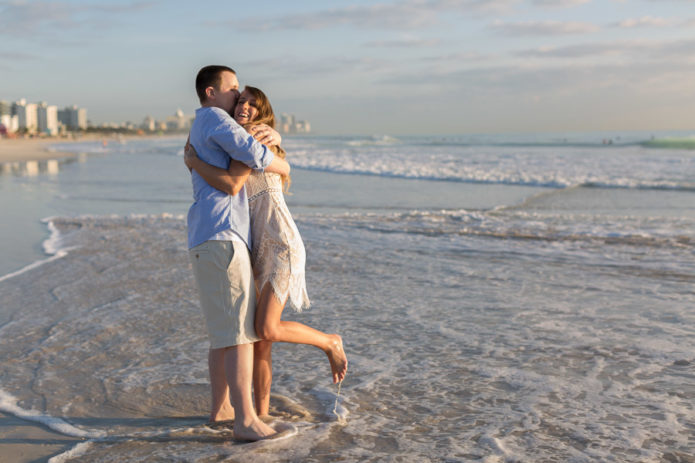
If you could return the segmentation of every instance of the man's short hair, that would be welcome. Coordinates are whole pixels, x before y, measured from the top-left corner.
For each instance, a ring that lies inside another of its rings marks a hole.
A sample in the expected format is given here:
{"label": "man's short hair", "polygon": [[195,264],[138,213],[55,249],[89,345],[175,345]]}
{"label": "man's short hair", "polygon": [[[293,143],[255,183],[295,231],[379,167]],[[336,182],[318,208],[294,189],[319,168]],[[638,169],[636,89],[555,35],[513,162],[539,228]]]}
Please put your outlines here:
{"label": "man's short hair", "polygon": [[222,77],[221,78],[223,72],[231,72],[236,75],[235,71],[229,67],[221,65],[209,65],[200,69],[196,77],[196,81],[195,85],[197,94],[201,103],[204,103],[207,99],[206,88],[213,86],[216,90],[220,88]]}

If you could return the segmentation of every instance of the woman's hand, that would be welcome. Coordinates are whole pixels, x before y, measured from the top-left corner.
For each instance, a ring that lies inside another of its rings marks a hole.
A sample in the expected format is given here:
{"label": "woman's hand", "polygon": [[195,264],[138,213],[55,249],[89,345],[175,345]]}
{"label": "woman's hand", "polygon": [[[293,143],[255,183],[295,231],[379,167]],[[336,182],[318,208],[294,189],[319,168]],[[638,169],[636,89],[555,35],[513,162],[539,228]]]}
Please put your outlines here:
{"label": "woman's hand", "polygon": [[194,148],[190,143],[190,139],[188,139],[184,149],[184,162],[190,171],[193,170],[193,165],[194,161],[198,158],[197,153]]}
{"label": "woman's hand", "polygon": [[248,128],[248,132],[259,142],[265,145],[269,146],[280,145],[282,141],[282,138],[278,132],[269,126],[265,124],[257,124],[259,125],[254,125]]}

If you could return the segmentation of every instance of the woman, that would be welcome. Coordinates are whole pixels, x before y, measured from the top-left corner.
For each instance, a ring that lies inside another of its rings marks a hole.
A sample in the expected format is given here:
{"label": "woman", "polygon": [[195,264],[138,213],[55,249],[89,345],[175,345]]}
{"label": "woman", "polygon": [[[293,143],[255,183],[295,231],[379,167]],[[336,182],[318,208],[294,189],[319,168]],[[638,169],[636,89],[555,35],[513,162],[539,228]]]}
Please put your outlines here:
{"label": "woman", "polygon": [[[198,158],[194,149],[186,148],[185,161],[188,167],[197,171],[208,184],[230,194],[237,194],[241,180],[245,179],[251,222],[252,250],[251,254],[256,288],[258,293],[255,326],[257,333],[263,340],[254,344],[254,395],[258,416],[268,415],[272,369],[271,348],[273,342],[287,342],[313,345],[323,350],[329,358],[334,383],[342,382],[347,370],[347,360],[340,335],[327,334],[297,322],[281,320],[281,314],[288,300],[295,310],[300,311],[309,305],[304,276],[305,252],[301,237],[284,200],[283,192],[290,182],[289,176],[282,179],[280,175],[253,171],[241,162],[231,161],[228,171],[208,164]],[[274,129],[275,123],[273,111],[269,101],[261,90],[247,86],[242,93],[233,114],[236,121],[248,130],[254,125],[265,124]],[[268,147],[278,156],[285,157],[285,151],[278,145]]]}

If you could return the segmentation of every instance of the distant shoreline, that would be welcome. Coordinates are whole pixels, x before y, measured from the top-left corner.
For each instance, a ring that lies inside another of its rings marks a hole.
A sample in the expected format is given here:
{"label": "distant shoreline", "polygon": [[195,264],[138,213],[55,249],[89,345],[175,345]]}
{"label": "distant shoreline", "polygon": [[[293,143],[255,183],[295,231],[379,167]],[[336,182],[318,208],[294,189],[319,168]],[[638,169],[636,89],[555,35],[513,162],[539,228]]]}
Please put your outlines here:
{"label": "distant shoreline", "polygon": [[62,158],[73,156],[73,153],[60,151],[49,151],[48,147],[52,145],[56,145],[74,140],[57,139],[53,140],[47,139],[2,139],[0,142],[0,163],[5,163],[31,161],[38,161]]}
{"label": "distant shoreline", "polygon": [[[42,161],[66,158],[75,156],[76,152],[62,151],[59,147],[60,145],[94,141],[103,141],[106,143],[116,142],[126,140],[154,138],[153,137],[161,138],[164,136],[136,135],[90,134],[74,138],[0,138],[0,164],[8,163],[34,161]],[[59,148],[49,150],[49,147],[57,147]]]}

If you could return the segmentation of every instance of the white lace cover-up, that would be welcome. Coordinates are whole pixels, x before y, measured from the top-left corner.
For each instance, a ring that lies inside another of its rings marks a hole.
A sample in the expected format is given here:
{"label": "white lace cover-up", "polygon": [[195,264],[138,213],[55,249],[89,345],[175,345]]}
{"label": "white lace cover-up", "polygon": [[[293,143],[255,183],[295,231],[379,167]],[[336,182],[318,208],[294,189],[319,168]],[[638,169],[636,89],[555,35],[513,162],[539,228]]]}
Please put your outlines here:
{"label": "white lace cover-up", "polygon": [[280,175],[271,173],[251,172],[246,184],[251,222],[252,250],[251,256],[255,282],[257,288],[260,292],[266,283],[270,282],[275,295],[281,301],[288,299],[293,309],[299,312],[310,305],[305,282],[305,249],[299,232],[286,204],[282,190],[282,181]]}

